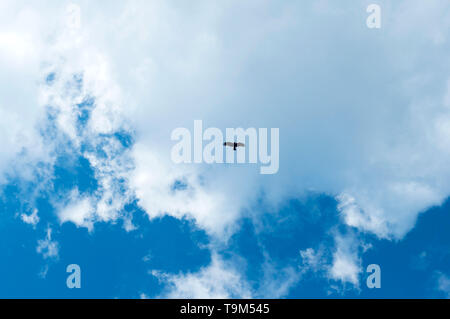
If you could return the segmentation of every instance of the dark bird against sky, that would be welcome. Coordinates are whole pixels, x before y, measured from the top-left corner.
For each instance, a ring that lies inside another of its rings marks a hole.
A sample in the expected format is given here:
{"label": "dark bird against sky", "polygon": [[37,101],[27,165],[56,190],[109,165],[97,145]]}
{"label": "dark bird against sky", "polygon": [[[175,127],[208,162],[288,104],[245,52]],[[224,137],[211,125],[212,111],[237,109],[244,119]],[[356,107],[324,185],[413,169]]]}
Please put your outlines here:
{"label": "dark bird against sky", "polygon": [[244,143],[228,142],[224,142],[223,144],[224,146],[228,146],[233,147],[233,150],[236,151],[236,148],[239,147],[245,147],[245,144]]}

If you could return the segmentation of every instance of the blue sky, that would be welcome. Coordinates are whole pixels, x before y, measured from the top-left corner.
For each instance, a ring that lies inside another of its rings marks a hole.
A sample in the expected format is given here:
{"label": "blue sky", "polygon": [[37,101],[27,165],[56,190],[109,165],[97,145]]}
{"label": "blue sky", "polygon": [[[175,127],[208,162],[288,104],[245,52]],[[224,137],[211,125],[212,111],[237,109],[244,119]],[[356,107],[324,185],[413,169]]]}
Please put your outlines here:
{"label": "blue sky", "polygon": [[[133,213],[134,223],[140,227],[132,232],[125,232],[121,224],[99,223],[92,233],[68,223],[59,227],[52,208],[44,194],[37,201],[38,210],[46,213],[35,228],[25,223],[9,212],[20,210],[20,190],[12,183],[3,188],[2,209],[2,271],[5,275],[0,297],[67,298],[139,298],[143,293],[148,297],[160,297],[167,287],[150,274],[149,270],[156,269],[171,273],[197,272],[211,263],[211,254],[206,246],[209,242],[208,236],[188,221],[167,217],[149,221],[144,212],[133,202],[125,208]],[[448,203],[430,210],[422,214],[413,230],[401,241],[378,240],[372,236],[357,234],[373,246],[361,256],[361,263],[364,269],[373,262],[382,266],[382,289],[369,289],[364,285],[368,274],[363,271],[360,276],[362,282],[360,288],[340,286],[338,282],[327,279],[323,273],[311,271],[298,278],[285,268],[290,266],[295,271],[300,271],[302,262],[299,250],[322,245],[329,254],[334,245],[331,230],[339,225],[335,199],[325,195],[317,195],[304,200],[292,199],[279,211],[272,215],[268,213],[259,223],[267,224],[263,231],[256,231],[255,223],[248,217],[240,221],[240,227],[220,253],[226,260],[240,258],[242,277],[256,292],[263,283],[265,262],[269,257],[273,265],[273,280],[279,280],[281,284],[295,277],[295,281],[283,297],[292,298],[446,298],[445,292],[436,289],[436,280],[443,275],[448,275],[450,235],[445,231],[449,226]],[[44,258],[36,252],[36,239],[45,237],[48,226],[57,228],[51,239],[59,244],[58,258]],[[65,285],[66,274],[65,267],[74,262],[80,265],[82,272],[82,289],[68,289]],[[66,172],[63,183],[79,181],[80,175],[75,169],[71,174]],[[82,176],[83,183],[95,182],[90,177]],[[270,297],[270,290],[254,297]],[[344,233],[355,231],[346,228],[338,230]],[[330,257],[324,256],[325,264]]]}
{"label": "blue sky", "polygon": [[[84,1],[47,1],[38,5],[13,0],[0,5],[0,157],[0,270],[3,276],[0,292],[2,298],[417,298],[450,298],[450,248],[449,219],[450,171],[450,63],[449,56],[450,4],[445,0],[396,2],[386,1],[323,1],[211,2],[201,0],[190,6],[164,1],[113,2],[109,5]],[[280,128],[280,162],[277,174],[261,175],[256,164],[175,164],[171,159],[171,132],[180,126],[192,131],[194,120],[202,120],[205,128]],[[366,7],[374,2],[381,7],[381,29],[368,29]],[[68,289],[66,266],[77,263],[81,269],[81,288]],[[366,267],[375,263],[381,268],[381,288],[368,289]]]}

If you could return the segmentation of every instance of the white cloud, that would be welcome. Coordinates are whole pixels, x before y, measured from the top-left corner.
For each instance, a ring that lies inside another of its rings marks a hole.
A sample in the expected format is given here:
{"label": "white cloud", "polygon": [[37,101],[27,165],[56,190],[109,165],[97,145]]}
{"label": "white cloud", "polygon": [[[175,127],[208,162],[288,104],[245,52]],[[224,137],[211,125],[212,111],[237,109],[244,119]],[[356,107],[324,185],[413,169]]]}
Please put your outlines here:
{"label": "white cloud", "polygon": [[315,250],[312,248],[308,248],[300,251],[300,254],[302,261],[300,268],[301,272],[304,273],[310,270],[316,272],[324,270],[326,266],[326,262],[322,248]]}
{"label": "white cloud", "polygon": [[52,240],[52,230],[51,228],[47,228],[46,235],[45,239],[42,240],[38,240],[38,245],[36,249],[38,253],[42,254],[45,259],[51,258],[52,259],[58,258],[59,249],[59,245],[58,242]]}
{"label": "white cloud", "polygon": [[37,209],[33,209],[33,212],[29,215],[23,213],[20,215],[23,222],[36,226],[40,219],[38,215],[38,211]]}
{"label": "white cloud", "polygon": [[359,228],[360,230],[372,232],[381,238],[389,238],[393,237],[400,238],[410,230],[414,225],[416,220],[417,214],[434,205],[439,205],[445,197],[440,190],[431,187],[424,183],[411,182],[393,182],[389,183],[385,182],[384,189],[380,190],[374,190],[370,192],[355,189],[351,191],[341,193],[337,198],[338,202],[338,210],[343,214],[344,220],[347,225]]}
{"label": "white cloud", "polygon": [[79,227],[86,227],[90,232],[93,228],[93,221],[95,212],[93,207],[92,200],[88,197],[80,196],[77,189],[74,189],[71,193],[69,199],[68,204],[64,207],[59,210],[58,215],[61,223],[68,222],[70,221]]}
{"label": "white cloud", "polygon": [[261,265],[262,276],[255,282],[248,281],[245,275],[245,267],[248,265],[243,257],[236,256],[230,260],[224,260],[222,256],[212,249],[211,253],[212,257],[210,264],[202,268],[196,272],[192,272],[176,274],[170,274],[155,270],[148,272],[165,285],[164,292],[158,297],[167,298],[283,298],[288,294],[290,289],[301,279],[302,272],[298,272],[297,268],[292,266],[278,265],[265,253],[265,260]]}
{"label": "white cloud", "polygon": [[361,260],[358,254],[358,244],[355,238],[351,236],[343,236],[339,234],[335,234],[335,243],[336,247],[333,256],[332,264],[329,266],[328,273],[328,277],[334,280],[338,280],[345,284],[345,283],[349,283],[359,288],[359,276],[362,271]]}
{"label": "white cloud", "polygon": [[[60,222],[69,222],[92,230],[96,222],[114,222],[122,217],[126,231],[135,229],[129,215],[123,215],[123,206],[135,195],[150,218],[166,215],[189,219],[216,238],[227,239],[246,210],[252,209],[261,195],[267,204],[276,207],[281,200],[312,190],[337,196],[343,221],[348,225],[384,238],[402,238],[414,225],[418,214],[433,205],[439,205],[450,193],[450,149],[449,8],[447,0],[415,1],[405,3],[381,2],[384,26],[376,32],[365,27],[366,11],[363,7],[359,16],[355,4],[337,4],[331,1],[289,3],[269,2],[261,3],[235,1],[224,3],[201,1],[191,6],[177,6],[165,1],[110,2],[107,6],[83,1],[76,5],[53,0],[40,5],[17,1],[1,1],[0,6],[0,131],[0,183],[10,171],[28,179],[37,178],[29,169],[38,161],[52,162],[66,139],[72,143],[74,154],[87,157],[100,187],[94,194],[81,194],[75,189],[69,194],[55,194]],[[202,119],[208,127],[280,127],[280,172],[273,176],[259,176],[256,167],[244,166],[173,165],[170,160],[170,132],[177,127],[190,127],[195,119]],[[172,286],[167,296],[250,296],[256,294],[242,280],[239,271],[216,256],[210,265],[197,273],[181,275],[160,275]],[[335,235],[336,247],[328,273],[329,278],[357,286],[361,269],[358,244],[353,239]],[[54,111],[57,132],[55,141],[42,140],[38,129],[48,106]],[[77,128],[78,104],[88,97],[94,97],[95,104],[87,124],[81,131]],[[123,150],[118,140],[105,136],[123,130],[136,133],[136,143],[130,152]],[[47,258],[57,257],[59,244],[51,240],[50,228],[45,239],[39,241],[37,250]],[[306,267],[321,270],[320,251],[305,250],[301,255]],[[290,284],[276,286],[276,279],[268,266],[266,288],[285,295]],[[75,73],[83,76],[83,87],[79,90],[69,84]],[[38,215],[20,215],[24,222],[37,223]],[[177,181],[186,182],[186,190],[173,191],[172,186]],[[56,75],[52,85],[47,85],[44,80],[51,71]],[[104,158],[92,150],[99,148],[105,153]],[[91,150],[82,150],[83,143],[90,143]],[[228,280],[214,286],[219,277]],[[445,288],[445,277],[440,284]]]}
{"label": "white cloud", "polygon": [[217,255],[212,256],[211,264],[195,273],[180,274],[176,275],[172,274],[167,274],[154,270],[150,273],[161,281],[167,284],[166,290],[161,297],[166,298],[191,298],[195,299],[208,298],[214,299],[229,298],[252,298],[252,292],[245,280],[234,266],[226,262]]}
{"label": "white cloud", "polygon": [[[386,238],[400,238],[413,227],[418,213],[442,202],[450,193],[448,137],[449,113],[448,20],[449,9],[447,1],[433,0],[399,4],[382,1],[384,26],[376,32],[365,27],[365,7],[357,16],[355,4],[339,5],[330,1],[290,4],[275,2],[260,4],[235,2],[227,3],[197,2],[195,8],[178,6],[163,1],[145,2],[113,2],[107,7],[81,1],[78,7],[52,2],[45,6],[12,2],[1,14],[0,52],[2,59],[0,125],[0,141],[6,150],[0,157],[0,170],[26,145],[32,154],[43,157],[39,140],[32,129],[46,104],[57,109],[57,128],[77,146],[91,140],[96,147],[105,142],[103,135],[127,126],[136,129],[136,144],[131,155],[114,156],[118,146],[106,138],[108,154],[105,160],[93,153],[86,153],[102,188],[79,213],[65,215],[67,219],[86,226],[89,221],[116,221],[123,206],[135,191],[141,205],[152,218],[165,214],[194,220],[198,226],[219,237],[230,233],[245,209],[251,207],[262,193],[271,205],[309,190],[340,196],[340,209],[347,224]],[[190,127],[196,118],[214,127],[280,127],[280,172],[274,176],[258,176],[256,168],[200,165],[174,166],[170,161],[170,131],[179,126]],[[332,276],[355,283],[355,256],[337,249]],[[90,94],[96,99],[91,118],[83,133],[77,132],[75,104]],[[67,80],[74,74],[83,74],[82,94],[67,87]],[[37,85],[49,71],[55,71],[57,80],[53,86]],[[186,191],[172,192],[171,185],[178,179],[185,180],[189,186]],[[126,194],[119,190],[117,175],[129,183]],[[86,213],[92,205],[95,218]],[[343,273],[347,265],[352,271]]]}
{"label": "white cloud", "polygon": [[258,286],[254,294],[256,298],[282,298],[288,295],[289,291],[294,285],[298,283],[301,278],[302,272],[298,272],[294,267],[288,266],[281,267],[276,265],[269,259],[265,261],[262,267],[263,272],[263,276],[259,279]]}
{"label": "white cloud", "polygon": [[340,293],[348,289],[359,289],[360,281],[360,276],[362,272],[362,260],[359,254],[372,247],[357,238],[356,234],[351,231],[344,235],[336,231],[336,229],[330,230],[334,240],[334,247],[328,247],[322,242],[317,249],[309,248],[300,251],[301,262],[299,266],[299,270],[300,276],[311,271],[315,273],[319,276],[323,276],[333,281],[329,287],[328,294]]}
{"label": "white cloud", "polygon": [[440,273],[438,279],[438,290],[442,292],[446,295],[446,298],[450,299],[450,277],[449,277],[444,274]]}
{"label": "white cloud", "polygon": [[[240,194],[227,197],[228,192],[220,192],[229,185],[225,183],[221,185],[222,179],[211,181],[203,179],[195,168],[179,167],[169,164],[168,160],[157,156],[159,152],[153,152],[143,144],[139,143],[133,147],[133,156],[135,163],[135,168],[130,178],[130,185],[134,190],[140,204],[151,218],[159,217],[167,214],[179,218],[186,218],[194,220],[197,226],[220,238],[226,238],[239,215],[240,203],[236,203],[235,199],[240,198]],[[174,190],[173,187],[176,181],[187,184],[186,189]]]}
{"label": "white cloud", "polygon": [[5,6],[0,12],[0,70],[0,85],[1,89],[0,100],[0,144],[2,148],[0,155],[0,182],[4,182],[5,172],[16,169],[15,173],[25,178],[29,177],[29,169],[16,166],[20,163],[15,162],[15,157],[19,154],[27,159],[22,159],[20,164],[32,162],[47,157],[42,148],[42,144],[36,131],[36,125],[42,118],[42,109],[38,104],[38,89],[41,82],[39,68],[41,54],[44,44],[41,40],[45,35],[43,31],[49,26],[48,22],[42,21],[39,13],[26,6],[2,2]]}
{"label": "white cloud", "polygon": [[[250,201],[264,192],[273,205],[290,196],[296,196],[308,190],[353,197],[352,210],[343,210],[348,224],[387,238],[401,238],[414,224],[418,213],[433,205],[439,205],[450,192],[449,174],[446,163],[450,155],[441,144],[445,137],[446,120],[450,115],[446,106],[448,73],[442,69],[442,63],[429,64],[428,70],[416,66],[429,56],[414,55],[406,60],[404,52],[419,51],[423,43],[429,43],[434,55],[446,61],[448,41],[435,41],[434,32],[440,31],[442,40],[449,36],[438,27],[447,24],[444,13],[450,9],[441,0],[430,3],[417,2],[413,4],[384,6],[386,15],[404,17],[382,27],[383,41],[365,26],[365,9],[361,9],[361,16],[354,15],[354,6],[337,5],[327,1],[326,11],[308,4],[288,5],[265,4],[255,11],[251,4],[244,5],[239,12],[231,11],[232,5],[198,3],[196,13],[157,2],[147,7],[138,2],[123,9],[115,35],[127,48],[127,54],[121,53],[113,39],[109,44],[99,38],[99,45],[111,52],[114,68],[121,75],[117,81],[127,96],[127,111],[139,133],[134,154],[136,161],[135,177],[154,176],[154,184],[161,177],[161,189],[154,193],[133,178],[140,202],[151,217],[164,212],[179,217],[189,216],[211,233],[223,234],[218,229],[237,220]],[[280,173],[269,177],[254,176],[252,167],[239,168],[233,167],[196,165],[174,168],[170,161],[170,131],[177,127],[191,127],[194,119],[203,119],[205,126],[226,127],[280,127],[281,149]],[[168,195],[168,187],[175,176],[184,176],[192,183],[197,195],[187,198],[180,194]],[[418,14],[416,7],[423,6],[426,17],[436,22],[432,25],[413,25],[409,16]],[[160,162],[154,166],[166,173],[158,175],[145,158],[149,153]],[[312,33],[302,31],[320,23],[324,27]],[[418,33],[423,34],[417,42],[405,40]],[[433,123],[437,121],[444,129],[435,129]],[[332,58],[320,52],[334,52]],[[352,76],[342,70],[352,69]],[[394,79],[387,85],[385,78]],[[224,201],[233,199],[232,205]],[[203,184],[196,182],[199,177]]]}
{"label": "white cloud", "polygon": [[44,266],[38,274],[39,277],[43,279],[45,279],[48,273],[49,269],[49,265],[48,264]]}
{"label": "white cloud", "polygon": [[[133,164],[122,144],[113,134],[120,132],[131,133],[121,109],[121,95],[120,90],[115,83],[107,57],[91,44],[88,34],[77,17],[78,7],[71,5],[59,13],[63,18],[58,29],[44,30],[53,35],[45,39],[37,37],[46,49],[39,58],[41,66],[39,70],[40,83],[36,99],[31,105],[35,105],[51,114],[55,130],[41,137],[39,131],[33,127],[34,139],[38,140],[47,157],[42,156],[37,160],[45,160],[51,163],[60,153],[68,152],[71,157],[83,156],[88,159],[97,180],[98,188],[95,193],[81,196],[76,188],[69,194],[52,194],[61,222],[72,222],[79,226],[92,230],[94,223],[99,221],[106,222],[124,218],[124,226],[127,231],[135,229],[131,222],[131,217],[122,215],[123,206],[129,201],[132,191],[126,186],[128,174]],[[89,108],[89,117],[81,127],[79,119],[82,111],[79,105],[92,101],[92,105],[84,106]],[[42,114],[41,128],[49,121]],[[43,81],[50,73],[53,77],[48,84]],[[62,8],[54,7],[57,12]],[[48,12],[39,12],[40,16]]]}

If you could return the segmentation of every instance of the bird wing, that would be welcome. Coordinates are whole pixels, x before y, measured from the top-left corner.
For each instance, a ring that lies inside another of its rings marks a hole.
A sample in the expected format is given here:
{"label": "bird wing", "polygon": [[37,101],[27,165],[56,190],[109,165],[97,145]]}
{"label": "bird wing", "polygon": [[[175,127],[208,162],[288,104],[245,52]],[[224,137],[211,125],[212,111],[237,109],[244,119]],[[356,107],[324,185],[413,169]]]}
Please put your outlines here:
{"label": "bird wing", "polygon": [[236,146],[239,147],[243,147],[246,145],[243,143],[237,143]]}
{"label": "bird wing", "polygon": [[227,146],[233,147],[234,145],[234,143],[230,142],[225,142],[224,145]]}

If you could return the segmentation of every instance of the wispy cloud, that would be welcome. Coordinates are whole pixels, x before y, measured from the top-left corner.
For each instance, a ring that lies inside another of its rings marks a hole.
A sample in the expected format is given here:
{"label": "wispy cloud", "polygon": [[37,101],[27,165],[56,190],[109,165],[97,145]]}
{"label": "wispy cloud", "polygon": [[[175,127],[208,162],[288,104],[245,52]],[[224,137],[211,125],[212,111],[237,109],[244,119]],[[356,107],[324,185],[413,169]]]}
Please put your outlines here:
{"label": "wispy cloud", "polygon": [[210,265],[206,266],[195,273],[179,274],[178,275],[170,274],[154,270],[150,273],[162,282],[166,284],[166,289],[161,296],[165,298],[252,298],[252,291],[238,270],[231,264],[225,261],[217,255],[213,255]]}
{"label": "wispy cloud", "polygon": [[446,295],[446,298],[450,299],[450,277],[442,273],[439,273],[437,285],[437,289],[442,292]]}
{"label": "wispy cloud", "polygon": [[40,219],[38,215],[38,210],[34,208],[32,213],[28,215],[24,213],[23,212],[20,216],[23,222],[36,226]]}
{"label": "wispy cloud", "polygon": [[38,240],[38,245],[36,249],[37,252],[41,254],[46,259],[57,259],[59,255],[59,245],[57,241],[52,240],[52,229],[47,227],[46,236],[43,240]]}
{"label": "wispy cloud", "polygon": [[[195,10],[178,7],[164,1],[140,2],[112,2],[107,12],[98,4],[66,5],[55,1],[43,6],[16,1],[3,1],[0,5],[0,88],[0,143],[5,151],[0,153],[0,183],[11,173],[37,184],[39,164],[46,163],[44,187],[51,198],[59,220],[92,230],[97,222],[115,222],[121,218],[127,231],[135,230],[130,213],[123,212],[126,204],[135,200],[151,219],[167,215],[192,221],[215,241],[226,241],[239,227],[239,222],[264,194],[266,203],[276,209],[281,201],[303,195],[310,190],[336,196],[344,225],[388,239],[401,239],[411,230],[419,213],[434,205],[439,205],[450,194],[449,139],[450,114],[449,43],[449,7],[446,1],[414,1],[406,3],[380,2],[388,14],[398,16],[380,30],[382,38],[364,27],[365,12],[355,16],[353,4],[336,4],[329,1],[292,3],[266,2],[255,11],[254,4],[198,2]],[[174,127],[187,126],[198,116],[215,127],[280,127],[280,172],[277,176],[263,177],[245,167],[220,167],[201,165],[174,167],[170,160],[170,132]],[[251,296],[255,293],[245,284],[238,283],[242,276],[236,268],[216,255],[210,265],[197,273],[176,275],[154,273],[170,285],[167,296],[190,295],[180,283],[185,280],[195,296]],[[355,237],[336,234],[334,250],[327,274],[330,279],[358,286],[361,269],[360,244]],[[87,159],[98,187],[83,193],[77,185],[54,195],[51,185],[54,163],[62,155]],[[50,227],[45,239],[38,241],[37,251],[47,258],[58,258],[58,243],[52,240]],[[321,270],[320,249],[300,252],[306,267]],[[40,217],[34,212],[20,215],[25,223],[37,225]],[[173,185],[182,179],[187,186],[175,191]],[[221,276],[229,280],[214,288],[214,281]],[[277,294],[283,295],[289,288],[283,286]],[[229,10],[239,4],[240,10]]]}

